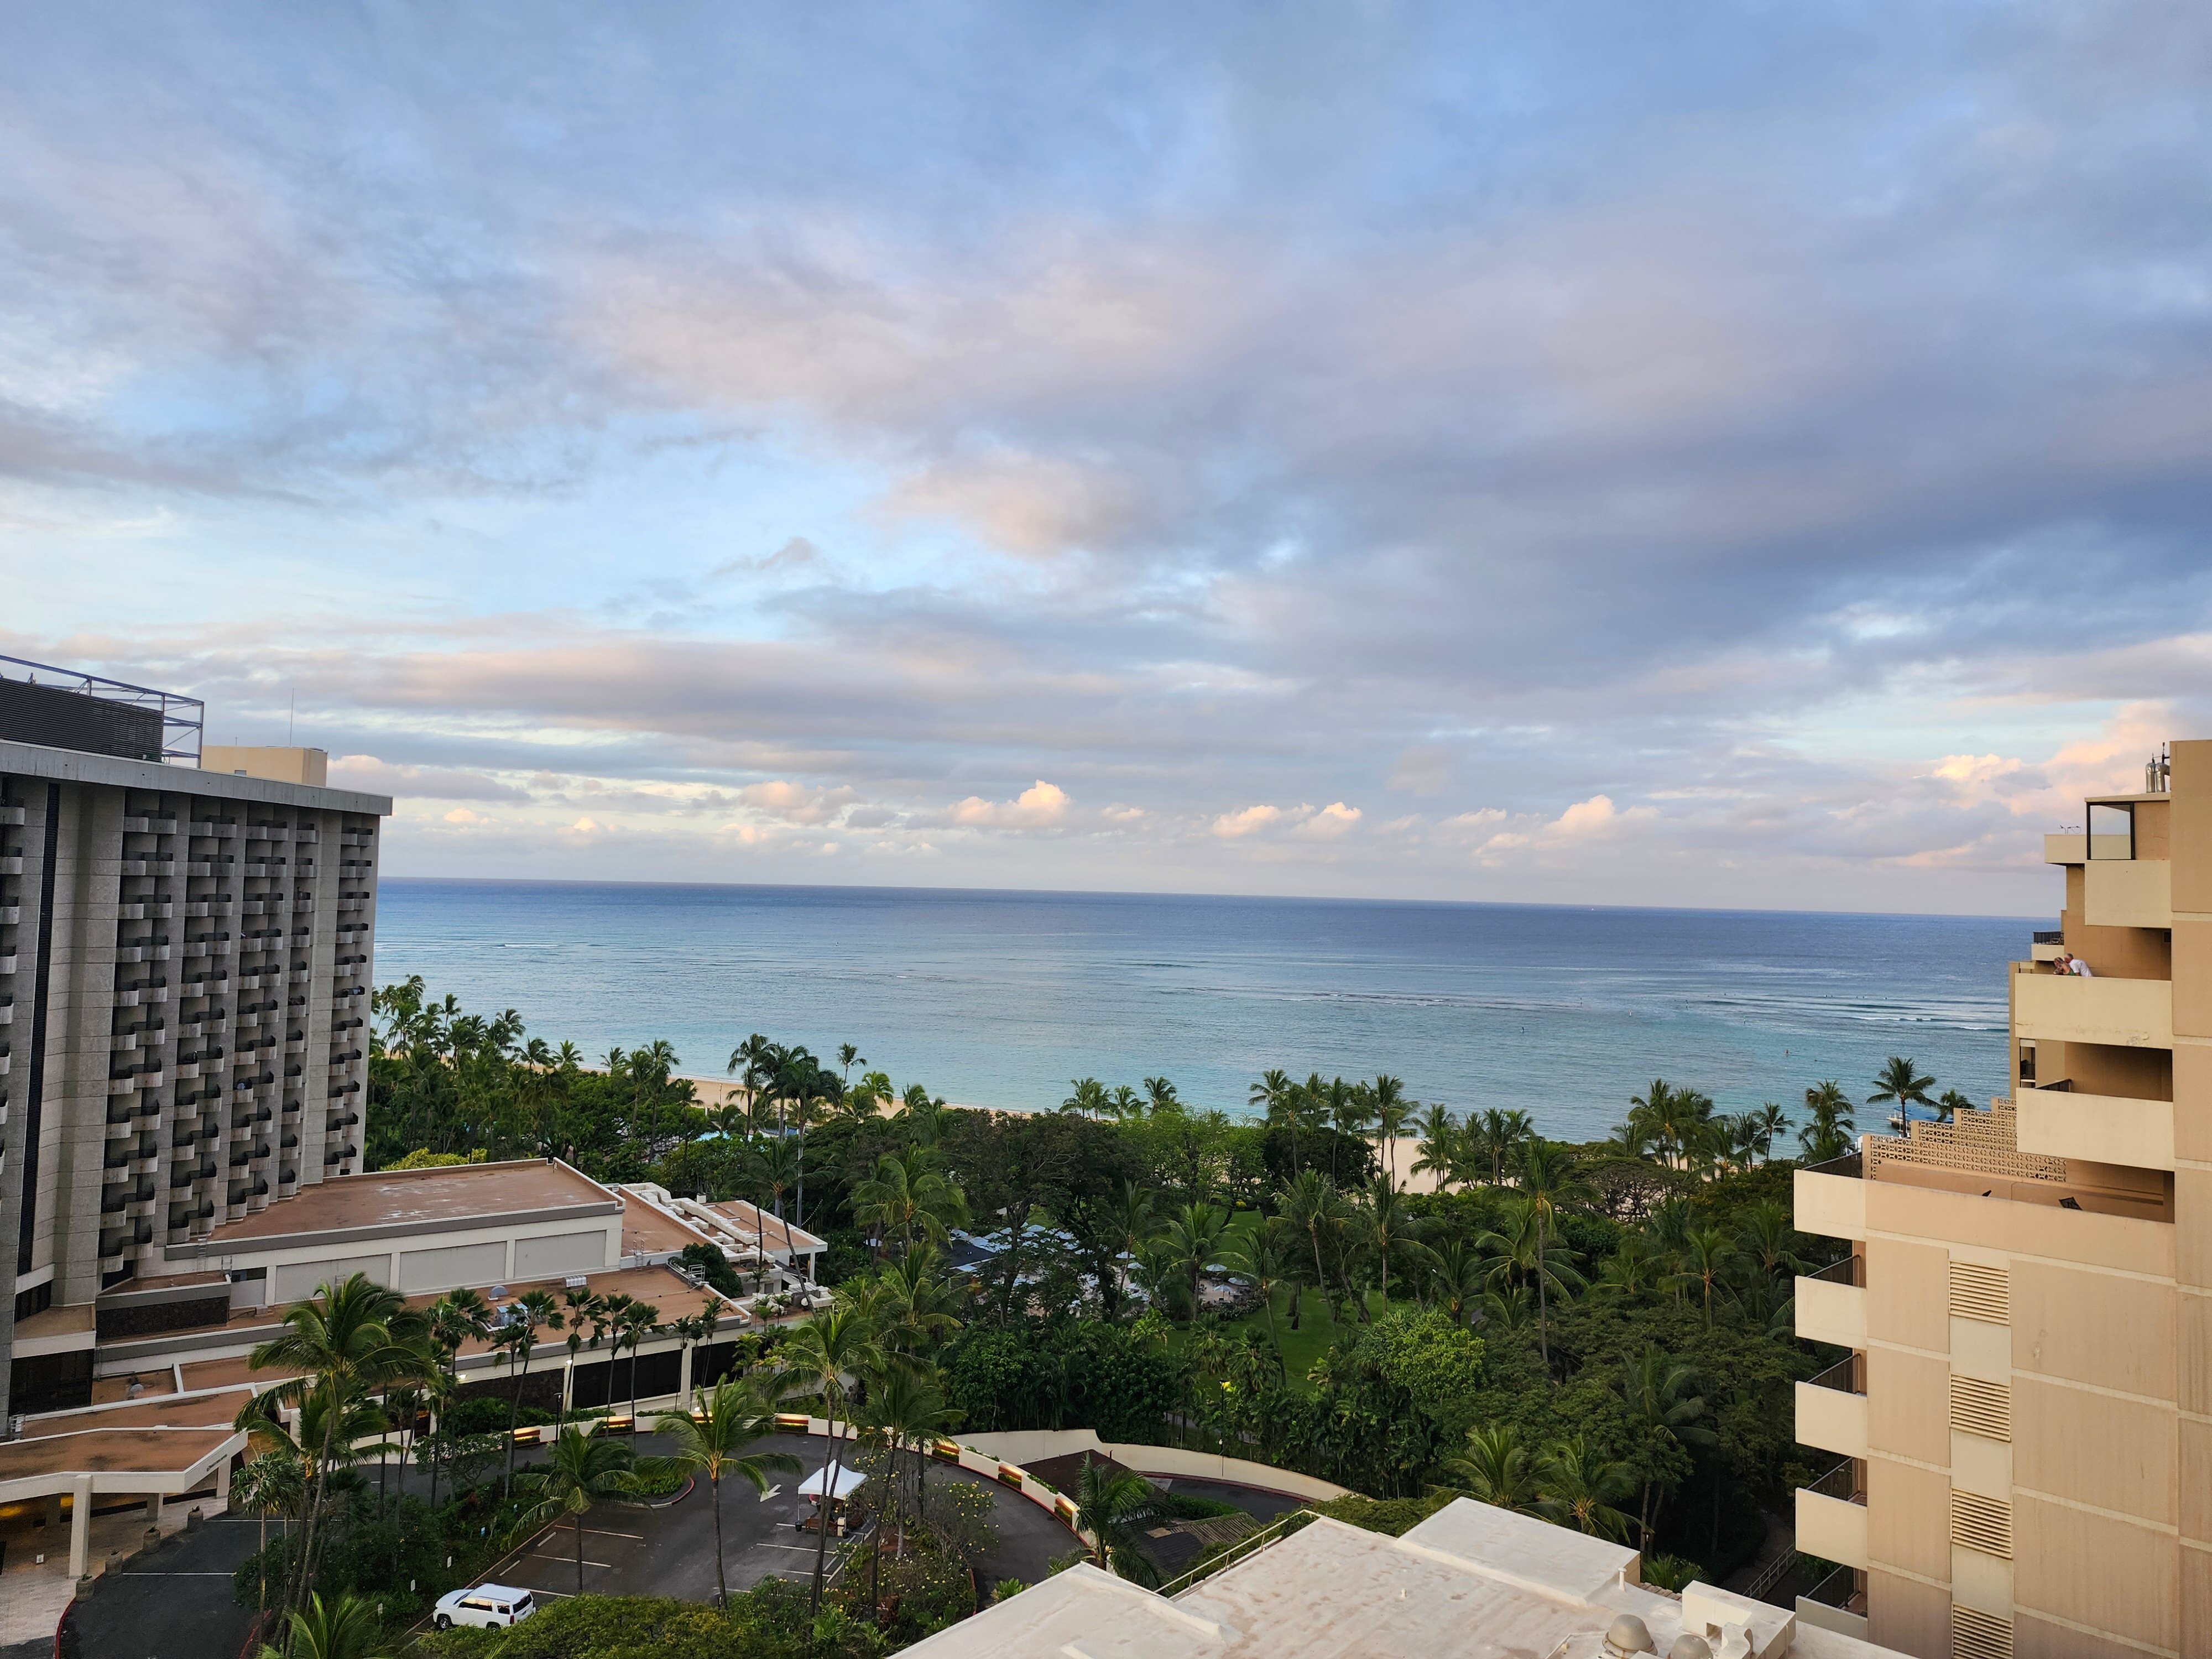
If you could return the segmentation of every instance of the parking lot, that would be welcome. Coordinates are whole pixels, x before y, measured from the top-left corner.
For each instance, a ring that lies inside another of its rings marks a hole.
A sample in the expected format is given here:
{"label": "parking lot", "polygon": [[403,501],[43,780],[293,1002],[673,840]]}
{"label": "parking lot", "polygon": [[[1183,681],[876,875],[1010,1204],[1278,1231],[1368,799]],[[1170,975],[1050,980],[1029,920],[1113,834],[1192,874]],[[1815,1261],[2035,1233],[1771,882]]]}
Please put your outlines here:
{"label": "parking lot", "polygon": [[[650,1595],[709,1601],[715,1592],[714,1533],[709,1489],[702,1479],[679,1499],[647,1507],[602,1504],[584,1517],[582,1584],[586,1593]],[[787,1452],[802,1460],[801,1472],[775,1476],[772,1497],[763,1501],[742,1480],[726,1480],[723,1498],[724,1551],[727,1583],[734,1594],[773,1576],[806,1580],[812,1574],[817,1540],[795,1530],[797,1485],[826,1462],[828,1443],[818,1438],[781,1435],[759,1443],[759,1450]],[[1036,1504],[972,1474],[936,1466],[928,1474],[932,1484],[962,1479],[991,1492],[1000,1542],[981,1570],[985,1584],[1013,1577],[1034,1583],[1046,1577],[1050,1560],[1081,1547],[1073,1535]],[[576,1531],[570,1522],[545,1530],[493,1568],[487,1578],[556,1597],[577,1593]],[[666,1449],[653,1436],[640,1437],[638,1454],[649,1456]]]}

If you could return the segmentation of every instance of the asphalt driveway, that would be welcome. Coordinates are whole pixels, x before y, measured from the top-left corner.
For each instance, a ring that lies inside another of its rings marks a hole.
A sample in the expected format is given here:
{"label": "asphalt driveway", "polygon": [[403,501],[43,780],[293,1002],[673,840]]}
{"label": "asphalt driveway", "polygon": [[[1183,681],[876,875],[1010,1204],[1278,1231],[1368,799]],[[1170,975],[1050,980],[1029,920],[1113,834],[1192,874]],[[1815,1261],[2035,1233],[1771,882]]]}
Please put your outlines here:
{"label": "asphalt driveway", "polygon": [[255,1521],[217,1516],[191,1532],[173,1534],[150,1553],[132,1558],[118,1571],[102,1575],[93,1595],[76,1602],[74,1620],[84,1659],[238,1659],[254,1615],[234,1604],[233,1573],[258,1547],[258,1528]]}
{"label": "asphalt driveway", "polygon": [[[585,1593],[646,1595],[711,1601],[715,1591],[714,1531],[709,1487],[701,1480],[677,1501],[647,1507],[602,1504],[584,1517],[582,1583]],[[819,1438],[781,1435],[759,1443],[759,1450],[787,1452],[802,1460],[802,1471],[775,1477],[771,1498],[763,1501],[743,1482],[726,1482],[722,1503],[726,1572],[732,1592],[750,1588],[770,1577],[811,1579],[817,1540],[793,1529],[799,1503],[793,1495],[799,1482],[823,1467],[828,1445]],[[1031,1584],[1046,1577],[1050,1560],[1081,1547],[1073,1534],[1031,1502],[969,1472],[933,1466],[928,1480],[966,1480],[991,1492],[1000,1542],[980,1570],[986,1586],[1010,1577]],[[491,1569],[487,1579],[559,1597],[577,1593],[577,1532],[572,1522],[547,1529]],[[650,1456],[666,1450],[657,1437],[640,1437],[638,1454]]]}

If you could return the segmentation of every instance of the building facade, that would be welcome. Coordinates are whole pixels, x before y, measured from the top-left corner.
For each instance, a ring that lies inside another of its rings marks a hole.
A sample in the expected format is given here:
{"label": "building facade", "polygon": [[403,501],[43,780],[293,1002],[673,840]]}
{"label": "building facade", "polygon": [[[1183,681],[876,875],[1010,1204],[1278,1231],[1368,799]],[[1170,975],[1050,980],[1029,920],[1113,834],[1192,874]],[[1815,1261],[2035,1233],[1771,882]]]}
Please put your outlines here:
{"label": "building facade", "polygon": [[[106,751],[13,740],[0,717],[0,1236],[14,1255],[14,1296],[0,1306],[0,1419],[87,1404],[101,1323],[125,1322],[130,1284],[169,1273],[164,1254],[360,1164],[380,823],[389,799],[161,761],[157,717],[152,751],[126,717]],[[96,744],[116,721],[96,706],[77,720],[65,705],[71,692],[9,683],[17,727]]]}
{"label": "building facade", "polygon": [[1797,1494],[1798,1548],[1855,1570],[1857,1613],[1872,1641],[1919,1656],[2212,1656],[2212,742],[2187,742],[2150,765],[2144,791],[2088,801],[2081,832],[2046,836],[2045,858],[2065,874],[2062,927],[2034,937],[2008,974],[2012,1091],[1985,1109],[1863,1139],[1858,1153],[1796,1176],[1796,1225],[1853,1244],[1849,1261],[1797,1285],[1798,1333],[1849,1351],[1849,1358],[1797,1391],[1797,1439],[1838,1457],[1829,1476]]}

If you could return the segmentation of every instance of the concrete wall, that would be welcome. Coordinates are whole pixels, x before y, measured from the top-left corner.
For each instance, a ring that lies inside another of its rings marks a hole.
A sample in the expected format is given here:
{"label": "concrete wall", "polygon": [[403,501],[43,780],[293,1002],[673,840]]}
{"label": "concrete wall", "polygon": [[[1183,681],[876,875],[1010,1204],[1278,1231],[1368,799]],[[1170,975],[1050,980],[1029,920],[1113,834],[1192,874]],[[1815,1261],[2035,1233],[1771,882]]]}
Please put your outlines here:
{"label": "concrete wall", "polygon": [[1350,1495],[1348,1490],[1314,1477],[1248,1461],[1175,1448],[1103,1443],[1091,1429],[1015,1431],[964,1436],[963,1443],[1011,1463],[1020,1464],[1087,1451],[1097,1452],[1141,1474],[1168,1478],[1204,1479],[1255,1487],[1320,1503]]}

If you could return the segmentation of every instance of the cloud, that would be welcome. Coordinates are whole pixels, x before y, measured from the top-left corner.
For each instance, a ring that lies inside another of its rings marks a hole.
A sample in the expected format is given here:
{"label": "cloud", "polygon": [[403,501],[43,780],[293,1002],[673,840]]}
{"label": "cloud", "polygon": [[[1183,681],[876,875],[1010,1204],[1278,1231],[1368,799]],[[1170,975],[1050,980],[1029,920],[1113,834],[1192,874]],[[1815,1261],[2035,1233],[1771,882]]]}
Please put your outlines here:
{"label": "cloud", "polygon": [[[2039,910],[2051,895],[2033,836],[2212,719],[2212,574],[2200,548],[2212,463],[2203,108],[2212,18],[2124,2],[2102,9],[1796,9],[1603,35],[1571,12],[1408,11],[1375,28],[1304,13],[1254,41],[1232,15],[1194,11],[1081,22],[924,5],[866,38],[677,9],[550,32],[488,11],[427,38],[313,9],[251,21],[55,8],[26,19],[2,64],[0,556],[7,651],[205,696],[212,737],[280,741],[293,707],[343,782],[413,802],[391,856],[520,871],[723,872],[745,826],[748,878],[811,879],[825,844],[953,881]],[[1504,104],[1438,67],[1473,62],[1517,88]],[[1057,806],[1013,787],[1048,770]]]}
{"label": "cloud", "polygon": [[1334,839],[1346,833],[1358,823],[1362,816],[1360,810],[1339,801],[1317,810],[1304,806],[1300,809],[1299,833],[1317,839]]}
{"label": "cloud", "polygon": [[526,803],[531,798],[529,792],[483,773],[462,769],[390,763],[368,755],[349,754],[331,758],[327,776],[331,787],[405,799]]}
{"label": "cloud", "polygon": [[1276,824],[1285,817],[1281,809],[1271,805],[1259,804],[1218,816],[1212,822],[1210,833],[1222,839],[1238,839]]}
{"label": "cloud", "polygon": [[736,793],[744,805],[766,816],[795,825],[821,825],[833,821],[854,793],[849,788],[811,791],[788,781],[771,781],[744,786]]}
{"label": "cloud", "polygon": [[1019,830],[1033,830],[1056,827],[1066,819],[1071,804],[1069,796],[1059,787],[1041,779],[1011,801],[994,803],[971,794],[951,808],[950,822],[963,826]]}

